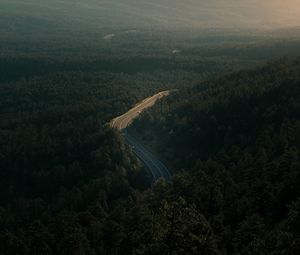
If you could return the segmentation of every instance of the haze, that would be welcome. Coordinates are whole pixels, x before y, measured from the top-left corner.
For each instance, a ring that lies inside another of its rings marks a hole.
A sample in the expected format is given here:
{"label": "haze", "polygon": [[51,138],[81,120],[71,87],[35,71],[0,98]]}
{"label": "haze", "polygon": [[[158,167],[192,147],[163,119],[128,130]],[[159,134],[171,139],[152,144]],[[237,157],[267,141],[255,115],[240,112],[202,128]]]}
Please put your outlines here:
{"label": "haze", "polygon": [[188,28],[271,28],[293,27],[300,25],[300,0],[269,0],[265,1],[253,0],[184,0],[153,0],[149,1],[143,0],[116,0],[112,1],[94,0],[54,0],[50,1],[42,0],[1,0],[0,5],[0,25],[1,29],[8,28],[13,31],[24,32],[29,29],[41,28],[46,30],[52,27],[57,30],[64,29],[86,29],[91,30],[96,29],[116,27],[122,28],[155,27],[169,28],[170,29],[179,27]]}

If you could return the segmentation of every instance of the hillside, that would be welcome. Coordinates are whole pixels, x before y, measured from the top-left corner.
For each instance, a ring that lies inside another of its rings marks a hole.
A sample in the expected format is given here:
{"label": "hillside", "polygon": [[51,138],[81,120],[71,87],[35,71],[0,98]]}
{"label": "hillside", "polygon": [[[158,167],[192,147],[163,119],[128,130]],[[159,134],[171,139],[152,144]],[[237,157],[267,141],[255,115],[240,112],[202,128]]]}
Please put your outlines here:
{"label": "hillside", "polygon": [[3,228],[0,234],[0,254],[111,254],[205,254],[209,255],[228,254],[286,254],[299,254],[299,157],[300,146],[299,135],[299,101],[300,61],[284,59],[253,70],[246,70],[201,82],[191,87],[182,88],[177,94],[168,98],[146,113],[133,127],[147,145],[151,145],[173,167],[175,174],[170,185],[160,180],[149,190],[148,176],[119,135],[106,127],[105,123],[114,115],[121,113],[140,98],[157,89],[155,81],[147,80],[147,86],[143,86],[148,75],[118,75],[110,73],[81,73],[65,72],[1,83],[0,161],[1,175],[0,224]]}
{"label": "hillside", "polygon": [[299,254],[299,233],[300,163],[300,100],[300,59],[292,61],[280,60],[258,69],[239,72],[231,75],[205,82],[191,89],[179,91],[177,95],[169,98],[146,114],[133,127],[143,140],[165,158],[177,173],[172,188],[166,190],[167,196],[184,198],[190,204],[194,204],[200,213],[204,214],[209,221],[220,249],[225,249],[228,254],[258,254],[262,251],[266,254]]}
{"label": "hillside", "polygon": [[[300,57],[300,4],[298,0],[77,0],[0,0],[0,255],[208,255],[300,255]],[[168,96],[156,101],[154,107],[149,97],[160,91],[172,91]],[[132,116],[135,121],[129,128],[123,129]]]}

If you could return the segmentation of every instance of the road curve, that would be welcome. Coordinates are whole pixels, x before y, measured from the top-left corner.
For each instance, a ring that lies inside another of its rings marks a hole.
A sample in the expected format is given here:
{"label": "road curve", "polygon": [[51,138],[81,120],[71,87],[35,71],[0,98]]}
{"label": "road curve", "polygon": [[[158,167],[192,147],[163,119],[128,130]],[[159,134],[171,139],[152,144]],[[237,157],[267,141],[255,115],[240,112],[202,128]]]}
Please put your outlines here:
{"label": "road curve", "polygon": [[152,153],[139,142],[125,129],[122,133],[123,133],[126,143],[131,146],[132,149],[134,153],[144,164],[149,170],[151,173],[153,181],[154,182],[161,178],[163,178],[168,182],[170,182],[172,177],[170,172],[168,169],[158,157]]}
{"label": "road curve", "polygon": [[134,153],[144,164],[148,168],[151,173],[153,178],[153,182],[157,181],[158,179],[163,178],[168,182],[170,182],[172,177],[170,172],[164,164],[157,156],[152,153],[135,138],[130,134],[126,128],[146,109],[153,106],[158,100],[164,97],[169,95],[171,91],[163,91],[145,99],[141,102],[136,105],[127,112],[120,116],[113,119],[110,123],[110,127],[121,131],[124,137],[126,142],[132,149]]}
{"label": "road curve", "polygon": [[122,130],[128,127],[132,122],[135,118],[136,118],[146,109],[153,106],[156,102],[158,100],[164,97],[169,95],[171,91],[163,91],[145,99],[136,105],[127,112],[124,114],[115,118],[110,122],[110,126],[119,130]]}

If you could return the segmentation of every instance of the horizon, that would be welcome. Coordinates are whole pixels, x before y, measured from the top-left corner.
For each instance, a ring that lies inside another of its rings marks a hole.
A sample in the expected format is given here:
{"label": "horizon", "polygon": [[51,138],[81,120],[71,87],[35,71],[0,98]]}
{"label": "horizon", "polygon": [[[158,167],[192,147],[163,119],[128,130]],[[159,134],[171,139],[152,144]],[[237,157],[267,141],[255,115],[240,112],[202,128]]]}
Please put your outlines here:
{"label": "horizon", "polygon": [[3,19],[2,25],[12,31],[18,32],[22,32],[22,29],[43,29],[45,33],[49,28],[57,31],[65,29],[85,29],[93,31],[105,28],[125,28],[158,27],[166,29],[186,28],[197,29],[274,29],[300,26],[300,2],[296,0],[290,0],[283,2],[279,0],[271,0],[262,2],[257,0],[245,0],[241,1],[233,0],[229,0],[224,3],[220,0],[201,1],[191,0],[182,1],[174,0],[154,0],[150,1],[124,0],[114,0],[114,2],[90,0],[79,0],[74,2],[67,0],[59,0],[48,2],[43,2],[35,0],[29,0],[25,2],[17,0],[3,0],[0,4],[0,19]]}

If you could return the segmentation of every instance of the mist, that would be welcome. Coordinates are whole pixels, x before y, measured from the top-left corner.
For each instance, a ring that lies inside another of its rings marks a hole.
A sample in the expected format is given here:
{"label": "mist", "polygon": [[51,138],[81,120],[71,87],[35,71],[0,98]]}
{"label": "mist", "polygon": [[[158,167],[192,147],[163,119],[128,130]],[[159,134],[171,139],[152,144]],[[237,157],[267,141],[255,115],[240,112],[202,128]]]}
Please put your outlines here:
{"label": "mist", "polygon": [[186,28],[208,29],[219,28],[228,28],[241,29],[245,28],[266,29],[300,26],[300,4],[298,0],[289,0],[285,1],[275,0],[262,1],[254,0],[187,0],[183,1],[177,0],[116,0],[112,1],[94,0],[54,0],[50,1],[42,0],[29,0],[25,1],[15,0],[1,0],[0,5],[0,28],[16,32],[26,33],[32,30],[52,31],[61,31],[66,29],[79,30],[97,31],[101,29],[122,28],[163,28],[167,29]]}

